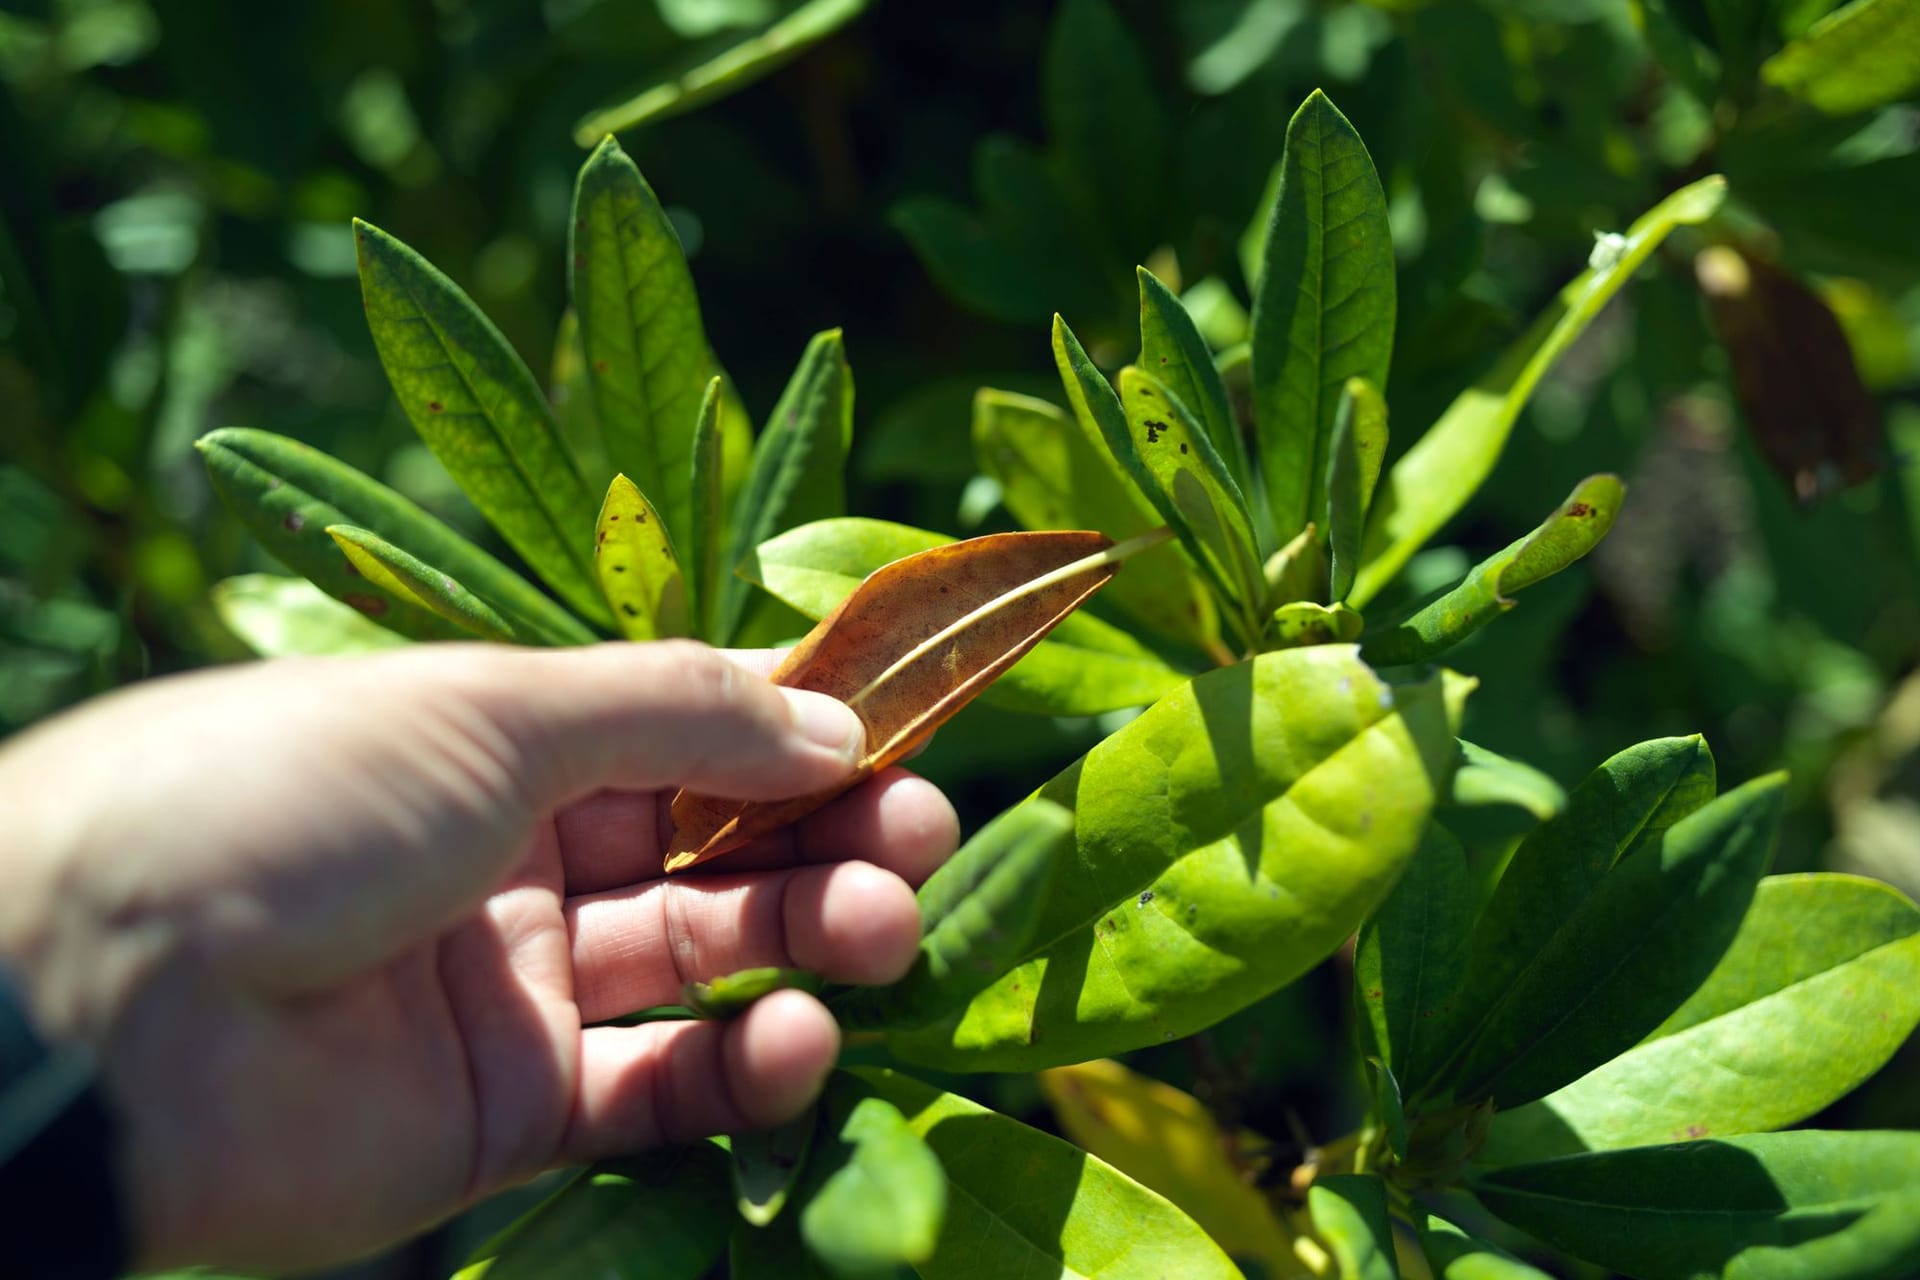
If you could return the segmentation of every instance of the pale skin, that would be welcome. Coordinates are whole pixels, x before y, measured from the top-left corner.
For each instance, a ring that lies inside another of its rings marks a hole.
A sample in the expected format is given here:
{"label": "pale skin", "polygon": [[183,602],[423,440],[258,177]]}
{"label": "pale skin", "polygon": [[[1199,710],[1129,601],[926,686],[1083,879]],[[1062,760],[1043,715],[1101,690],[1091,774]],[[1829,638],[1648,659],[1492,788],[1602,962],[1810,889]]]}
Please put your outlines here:
{"label": "pale skin", "polygon": [[106,1096],[122,1118],[121,1173],[142,1268],[202,1262],[264,1270],[311,1267],[367,1254],[541,1170],[703,1135],[765,1127],[797,1115],[817,1093],[840,1047],[832,1016],[808,994],[778,991],[732,1022],[594,1026],[633,1010],[678,1001],[681,983],[758,965],[799,966],[853,984],[891,982],[911,964],[919,929],[912,891],[955,847],[957,820],[939,791],[905,771],[889,770],[804,820],[690,875],[661,877],[667,804],[677,787],[754,800],[808,793],[844,778],[860,745],[859,721],[841,703],[768,685],[773,658],[676,642],[542,653],[489,646],[423,646],[373,658],[283,661],[151,682],[50,722],[0,748],[0,953],[46,1034],[95,1046]]}

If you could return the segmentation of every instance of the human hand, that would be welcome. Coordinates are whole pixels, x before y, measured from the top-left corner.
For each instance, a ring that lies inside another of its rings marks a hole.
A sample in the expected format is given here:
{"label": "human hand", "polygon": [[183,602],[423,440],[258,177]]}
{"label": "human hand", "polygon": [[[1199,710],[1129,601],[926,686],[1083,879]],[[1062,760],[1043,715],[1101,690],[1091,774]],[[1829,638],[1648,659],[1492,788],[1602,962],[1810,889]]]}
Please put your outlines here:
{"label": "human hand", "polygon": [[365,659],[280,661],[151,682],[39,727],[0,750],[0,791],[12,845],[0,867],[0,954],[23,981],[35,1019],[50,1036],[92,1043],[123,1125],[122,1175],[142,1267],[201,1261],[264,1269],[313,1266],[366,1253],[550,1166],[789,1119],[811,1101],[836,1057],[839,1033],[822,1005],[799,991],[775,992],[733,1022],[592,1026],[641,1007],[676,1002],[682,982],[758,965],[801,966],[842,982],[890,982],[909,967],[919,932],[911,889],[955,848],[958,822],[937,789],[892,769],[786,831],[729,855],[714,874],[661,877],[669,800],[679,785],[736,798],[777,798],[822,789],[847,774],[861,745],[858,719],[824,696],[778,690],[739,664],[773,660],[672,642],[554,652],[435,644]]}

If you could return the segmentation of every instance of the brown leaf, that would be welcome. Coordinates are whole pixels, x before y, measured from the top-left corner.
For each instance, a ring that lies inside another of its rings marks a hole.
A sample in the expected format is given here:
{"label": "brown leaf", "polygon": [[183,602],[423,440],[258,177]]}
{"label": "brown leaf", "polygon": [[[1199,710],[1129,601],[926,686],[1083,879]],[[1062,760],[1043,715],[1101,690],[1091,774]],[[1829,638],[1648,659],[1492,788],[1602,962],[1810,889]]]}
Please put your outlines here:
{"label": "brown leaf", "polygon": [[1724,246],[1704,249],[1695,260],[1696,275],[1731,365],[1742,410],[1762,455],[1804,504],[1827,492],[1869,480],[1878,470],[1885,452],[1877,406],[1863,385],[1842,328],[1825,301],[1795,275],[1761,257]]}
{"label": "brown leaf", "polygon": [[866,753],[850,776],[832,789],[786,800],[747,803],[679,792],[670,807],[675,829],[664,868],[671,873],[715,857],[816,810],[857,783],[903,758],[1112,577],[1119,563],[1102,555],[1113,543],[1096,531],[1002,533],[953,543],[900,559],[874,572],[794,648],[770,676],[775,684],[825,693],[847,703],[867,727]]}

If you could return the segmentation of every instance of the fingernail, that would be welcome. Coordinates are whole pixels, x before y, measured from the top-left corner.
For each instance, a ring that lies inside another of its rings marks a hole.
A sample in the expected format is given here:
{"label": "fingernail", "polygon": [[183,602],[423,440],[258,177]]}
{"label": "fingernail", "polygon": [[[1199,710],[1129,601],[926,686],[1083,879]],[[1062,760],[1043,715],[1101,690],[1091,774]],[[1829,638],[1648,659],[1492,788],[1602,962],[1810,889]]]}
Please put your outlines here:
{"label": "fingernail", "polygon": [[782,688],[780,692],[786,699],[798,730],[810,743],[839,754],[851,765],[858,759],[865,743],[865,728],[855,713],[841,701],[826,695],[804,690]]}

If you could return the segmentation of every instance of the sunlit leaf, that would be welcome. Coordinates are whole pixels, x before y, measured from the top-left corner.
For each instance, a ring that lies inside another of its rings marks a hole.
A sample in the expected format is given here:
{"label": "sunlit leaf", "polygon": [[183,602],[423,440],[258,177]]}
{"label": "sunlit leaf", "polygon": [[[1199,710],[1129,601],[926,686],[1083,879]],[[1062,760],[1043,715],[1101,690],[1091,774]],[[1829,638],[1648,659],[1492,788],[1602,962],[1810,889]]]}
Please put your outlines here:
{"label": "sunlit leaf", "polygon": [[1359,377],[1378,387],[1386,386],[1395,324],[1395,273],[1385,196],[1365,145],[1344,115],[1317,89],[1288,123],[1279,190],[1253,303],[1252,380],[1260,459],[1277,540],[1289,539],[1324,510],[1329,453],[1340,396],[1349,379]]}
{"label": "sunlit leaf", "polygon": [[822,1109],[825,1126],[815,1158],[824,1177],[800,1211],[800,1233],[808,1249],[835,1274],[852,1280],[893,1274],[897,1266],[925,1264],[933,1254],[947,1212],[948,1179],[939,1159],[894,1103],[872,1095],[865,1083],[843,1073],[832,1080]]}
{"label": "sunlit leaf", "polygon": [[610,467],[627,475],[660,511],[675,547],[690,546],[695,498],[688,480],[703,392],[713,372],[695,288],[675,230],[642,174],[610,136],[599,143],[578,174],[570,233],[569,281],[586,370]]}
{"label": "sunlit leaf", "polygon": [[1362,378],[1351,378],[1342,388],[1329,452],[1326,513],[1331,601],[1344,601],[1357,572],[1364,522],[1385,459],[1388,442],[1388,409],[1377,387]]}
{"label": "sunlit leaf", "polygon": [[501,642],[532,642],[533,636],[516,636],[511,622],[451,577],[365,530],[349,525],[329,525],[326,531],[361,577],[390,596],[409,600],[449,621],[474,637]]}
{"label": "sunlit leaf", "polygon": [[1417,1231],[1421,1247],[1433,1270],[1435,1280],[1554,1280],[1549,1274],[1523,1263],[1492,1244],[1472,1236],[1446,1220],[1426,1214]]}
{"label": "sunlit leaf", "polygon": [[1265,1195],[1252,1182],[1258,1168],[1251,1136],[1225,1133],[1206,1107],[1191,1095],[1130,1070],[1109,1058],[1041,1072],[1038,1082],[1062,1130],[1074,1143],[1166,1198],[1189,1215],[1231,1256],[1254,1259],[1272,1275],[1287,1275],[1297,1268],[1289,1233]]}
{"label": "sunlit leaf", "polygon": [[803,970],[765,966],[740,970],[703,981],[691,980],[683,985],[682,998],[686,1007],[699,1017],[710,1019],[726,1019],[743,1012],[755,1002],[776,990],[797,989],[811,992],[819,990],[819,978]]}
{"label": "sunlit leaf", "polygon": [[1920,912],[1898,891],[1876,881],[1830,873],[1765,878],[1722,961],[1688,1001],[1640,1044],[1538,1102],[1496,1116],[1482,1159],[1496,1164],[1529,1161],[1576,1152],[1778,1129],[1815,1113],[1845,1095],[1885,1063],[1920,1023]]}
{"label": "sunlit leaf", "polygon": [[1384,1184],[1376,1176],[1347,1174],[1317,1178],[1308,1191],[1308,1207],[1316,1232],[1327,1241],[1337,1262],[1340,1280],[1399,1280]]}
{"label": "sunlit leaf", "polygon": [[305,580],[266,574],[248,574],[225,579],[213,587],[213,605],[222,622],[261,657],[370,653],[403,644],[403,637],[374,623],[349,606],[336,601]]}
{"label": "sunlit leaf", "polygon": [[560,434],[545,396],[516,351],[460,288],[413,250],[375,226],[355,221],[362,291],[375,346],[404,413],[476,507],[555,591],[583,616],[604,624],[612,621],[593,579],[587,527],[594,504],[577,465]]}
{"label": "sunlit leaf", "polygon": [[1145,267],[1138,269],[1141,338],[1140,367],[1153,374],[1183,406],[1208,437],[1248,504],[1257,532],[1269,524],[1264,511],[1264,484],[1256,484],[1245,440],[1235,422],[1211,352],[1181,301]]}
{"label": "sunlit leaf", "polygon": [[1920,1133],[1795,1131],[1585,1154],[1480,1173],[1469,1182],[1477,1197],[1499,1216],[1570,1254],[1645,1280],[1695,1280],[1700,1276],[1753,1280],[1900,1280],[1920,1269]]}
{"label": "sunlit leaf", "polygon": [[1539,821],[1550,820],[1564,809],[1568,800],[1566,792],[1549,776],[1529,765],[1500,755],[1476,744],[1461,741],[1461,762],[1453,775],[1451,802],[1460,807],[1509,805],[1522,809]]}
{"label": "sunlit leaf", "polygon": [[1528,331],[1414,443],[1390,470],[1370,514],[1362,550],[1363,564],[1348,600],[1359,608],[1373,599],[1424,543],[1462,509],[1495,467],[1515,420],[1545,373],[1676,226],[1704,222],[1717,211],[1727,191],[1724,179],[1709,176],[1674,192],[1637,220],[1611,249],[1568,285]]}
{"label": "sunlit leaf", "polygon": [[736,1206],[742,1218],[756,1227],[764,1227],[781,1213],[808,1157],[819,1118],[814,1108],[809,1108],[798,1118],[773,1128],[734,1135],[728,1145]]}
{"label": "sunlit leaf", "polygon": [[869,1090],[896,1106],[945,1167],[949,1190],[945,1222],[933,1255],[915,1269],[924,1280],[972,1280],[989,1275],[1097,1276],[1104,1280],[1238,1280],[1240,1273],[1205,1232],[1166,1200],[1087,1153],[954,1094],[944,1093],[900,1073],[862,1068],[852,1072]]}
{"label": "sunlit leaf", "polygon": [[1586,478],[1538,528],[1477,565],[1459,584],[1400,620],[1382,625],[1362,641],[1368,661],[1387,666],[1428,661],[1446,651],[1515,605],[1514,594],[1562,570],[1587,555],[1609,532],[1625,496],[1625,487],[1616,476],[1602,474]]}
{"label": "sunlit leaf", "polygon": [[627,640],[642,641],[688,634],[688,609],[682,572],[662,518],[640,490],[623,475],[616,475],[608,488],[595,529],[595,568],[603,592]]}
{"label": "sunlit leaf", "polygon": [[704,637],[711,635],[716,601],[720,588],[720,555],[728,537],[725,499],[725,449],[720,425],[722,379],[716,375],[709,383],[701,401],[693,443],[690,484],[693,501],[692,526],[686,565],[693,587],[694,634]]}
{"label": "sunlit leaf", "polygon": [[1920,3],[1915,0],[1854,0],[1821,19],[1767,61],[1761,69],[1764,80],[1832,115],[1860,112],[1913,96],[1920,88]]}

